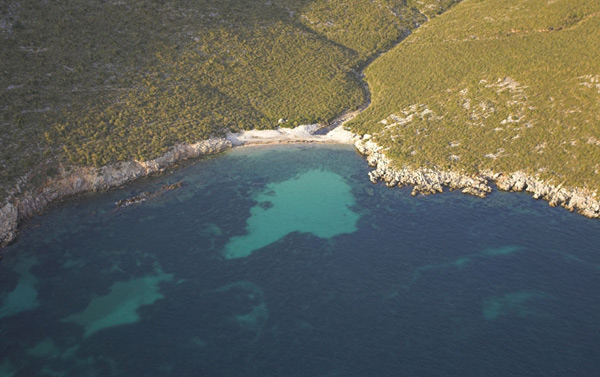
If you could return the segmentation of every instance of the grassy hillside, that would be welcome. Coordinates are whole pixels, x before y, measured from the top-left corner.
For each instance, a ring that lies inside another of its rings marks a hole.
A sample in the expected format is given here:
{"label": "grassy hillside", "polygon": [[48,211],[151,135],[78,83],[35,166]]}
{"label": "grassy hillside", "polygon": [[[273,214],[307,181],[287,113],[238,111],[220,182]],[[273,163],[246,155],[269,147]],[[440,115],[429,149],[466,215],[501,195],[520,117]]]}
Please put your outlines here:
{"label": "grassy hillside", "polygon": [[401,44],[368,67],[365,75],[373,94],[373,105],[354,121],[353,126],[362,132],[376,134],[377,141],[389,149],[387,153],[398,166],[425,166],[476,173],[485,169],[506,172],[522,170],[546,180],[594,189],[600,188],[600,2],[585,0],[554,1],[540,0],[464,0],[442,16],[431,21],[418,30]]}
{"label": "grassy hillside", "polygon": [[279,119],[287,119],[286,125],[327,121],[345,110],[358,107],[365,97],[354,73],[378,52],[392,45],[429,17],[439,13],[455,0],[408,1],[404,0],[178,0],[166,2],[151,0],[114,1],[86,0],[62,0],[47,2],[28,0],[8,0],[0,5],[0,199],[16,179],[32,169],[42,167],[40,176],[53,173],[57,162],[84,165],[102,165],[113,161],[155,158],[177,142],[190,142],[220,134],[226,129],[275,128]]}

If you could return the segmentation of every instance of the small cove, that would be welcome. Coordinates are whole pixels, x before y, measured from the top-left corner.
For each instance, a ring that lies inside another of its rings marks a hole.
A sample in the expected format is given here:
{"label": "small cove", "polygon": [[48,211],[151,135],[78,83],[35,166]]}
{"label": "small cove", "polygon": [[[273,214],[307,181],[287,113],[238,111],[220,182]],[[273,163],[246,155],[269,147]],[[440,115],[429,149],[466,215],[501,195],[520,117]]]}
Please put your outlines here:
{"label": "small cove", "polygon": [[[456,193],[412,198],[409,190],[390,189],[368,182],[366,162],[348,146],[289,145],[238,149],[104,194],[81,196],[30,221],[18,241],[3,251],[0,278],[0,376],[344,376],[389,375],[450,376],[563,375],[594,376],[600,365],[600,324],[595,320],[600,303],[597,293],[600,283],[600,223],[530,199],[528,195],[496,192],[484,200]],[[115,201],[183,180],[183,186],[151,200],[114,211]]]}

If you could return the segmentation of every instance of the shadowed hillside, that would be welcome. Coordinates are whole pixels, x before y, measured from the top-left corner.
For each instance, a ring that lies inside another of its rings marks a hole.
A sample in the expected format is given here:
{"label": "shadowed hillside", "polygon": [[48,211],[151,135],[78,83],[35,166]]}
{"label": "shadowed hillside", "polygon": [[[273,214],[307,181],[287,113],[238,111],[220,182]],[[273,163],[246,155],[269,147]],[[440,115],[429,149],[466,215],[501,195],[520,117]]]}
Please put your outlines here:
{"label": "shadowed hillside", "polygon": [[69,0],[46,2],[28,0],[3,2],[0,6],[0,154],[2,198],[17,179],[33,169],[38,169],[37,181],[55,173],[55,163],[98,166],[117,161],[154,158],[176,143],[197,141],[227,130],[274,128],[282,118],[287,126],[326,121],[345,110],[359,107],[365,96],[355,73],[373,56],[409,34],[411,30],[454,2],[447,0],[407,1],[403,0],[349,1],[303,0],[244,1],[180,0],[167,2],[152,0],[119,1]]}

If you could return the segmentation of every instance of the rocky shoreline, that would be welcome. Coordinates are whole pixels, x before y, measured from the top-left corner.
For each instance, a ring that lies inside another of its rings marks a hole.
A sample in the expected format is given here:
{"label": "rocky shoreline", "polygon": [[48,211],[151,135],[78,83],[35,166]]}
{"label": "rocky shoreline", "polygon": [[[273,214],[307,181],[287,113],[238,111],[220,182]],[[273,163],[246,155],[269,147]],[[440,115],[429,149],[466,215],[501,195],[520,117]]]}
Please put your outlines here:
{"label": "rocky shoreline", "polygon": [[522,191],[532,193],[534,198],[547,200],[550,206],[561,206],[571,211],[575,211],[589,218],[600,218],[600,201],[597,197],[597,193],[582,189],[551,185],[543,182],[536,178],[519,171],[508,174],[486,171],[474,176],[469,176],[462,173],[449,171],[439,171],[421,168],[417,169],[405,168],[399,169],[392,167],[391,161],[385,155],[382,147],[371,140],[369,135],[365,135],[354,143],[358,151],[365,156],[369,165],[376,168],[368,174],[370,179],[374,184],[383,181],[389,187],[413,186],[412,195],[423,194],[427,195],[444,192],[444,186],[451,190],[460,190],[464,193],[480,197],[484,197],[492,191],[492,184],[501,190],[517,192]]}
{"label": "rocky shoreline", "polygon": [[[398,169],[393,167],[390,159],[385,156],[383,148],[372,141],[368,134],[361,137],[355,137],[355,147],[374,169],[369,174],[369,179],[374,183],[383,182],[389,187],[413,186],[412,195],[441,193],[445,188],[484,198],[493,190],[492,185],[503,191],[523,191],[532,193],[534,198],[547,200],[550,206],[561,206],[571,211],[575,211],[589,218],[600,218],[600,200],[596,199],[596,194],[583,189],[549,185],[522,172],[516,172],[509,174],[486,171],[478,175],[470,176],[459,172],[443,171],[422,168],[416,169],[406,168]],[[44,211],[51,203],[83,192],[98,191],[120,186],[136,179],[160,172],[180,161],[221,152],[232,147],[232,141],[224,138],[214,138],[193,144],[178,144],[164,155],[156,159],[148,161],[131,161],[118,163],[99,168],[85,167],[62,168],[56,177],[50,178],[38,188],[20,191],[18,187],[0,210],[0,247],[5,246],[16,238],[20,222]],[[328,140],[320,140],[316,142],[333,142]],[[285,139],[280,143],[291,142]],[[312,143],[317,140],[304,140]]]}
{"label": "rocky shoreline", "polygon": [[16,238],[19,223],[28,218],[45,210],[51,203],[83,192],[103,190],[119,186],[139,178],[160,172],[177,162],[205,155],[215,154],[232,147],[231,141],[221,138],[214,138],[192,144],[178,144],[161,157],[148,161],[130,161],[117,163],[99,168],[87,167],[79,167],[61,168],[56,176],[48,179],[41,185],[32,189],[23,189],[19,188],[26,185],[26,178],[22,184],[18,185],[0,209],[0,247],[5,246]]}
{"label": "rocky shoreline", "polygon": [[[32,177],[23,178],[21,184],[17,185],[0,209],[0,248],[5,246],[17,238],[18,226],[22,221],[42,212],[52,203],[80,193],[104,190],[120,186],[139,178],[158,173],[178,162],[204,155],[215,154],[236,146],[293,143],[330,143],[353,144],[355,135],[340,126],[322,135],[317,135],[320,125],[308,125],[289,129],[285,128],[276,130],[250,131],[241,132],[236,134],[230,133],[224,138],[213,138],[192,144],[178,144],[161,157],[148,161],[130,161],[117,163],[99,168],[87,167],[62,167],[55,177],[49,178],[38,187],[30,189],[22,189]],[[141,202],[145,197],[125,199]]]}

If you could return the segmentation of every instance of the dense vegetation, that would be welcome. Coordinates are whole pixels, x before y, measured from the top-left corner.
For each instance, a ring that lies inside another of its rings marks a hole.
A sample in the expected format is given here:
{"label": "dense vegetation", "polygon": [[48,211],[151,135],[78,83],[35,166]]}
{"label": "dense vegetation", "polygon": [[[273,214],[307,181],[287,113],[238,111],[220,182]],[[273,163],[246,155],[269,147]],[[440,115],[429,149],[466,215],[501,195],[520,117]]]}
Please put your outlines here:
{"label": "dense vegetation", "polygon": [[412,29],[452,4],[456,0],[184,0],[164,1],[156,0],[108,1],[95,0],[19,1],[10,0],[0,3],[0,166],[1,199],[18,178],[33,169],[52,175],[56,163],[100,165],[121,160],[154,158],[176,143],[197,141],[230,129],[272,128],[283,118],[289,126],[303,123],[326,122],[345,110],[358,107],[365,98],[356,74],[369,60],[410,33]]}
{"label": "dense vegetation", "polygon": [[429,22],[414,33],[401,44],[368,67],[366,77],[373,94],[373,104],[354,121],[353,125],[358,131],[374,134],[377,141],[388,149],[387,153],[398,166],[430,167],[475,173],[488,169],[499,172],[525,171],[544,180],[593,189],[600,188],[600,2],[585,0],[556,1],[538,0],[465,0],[441,16]]}

